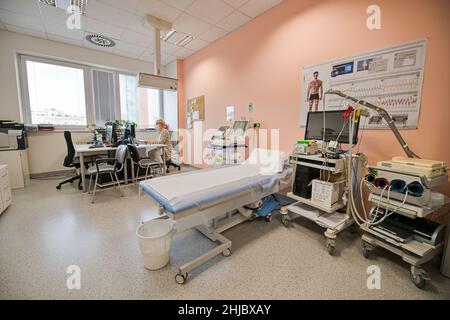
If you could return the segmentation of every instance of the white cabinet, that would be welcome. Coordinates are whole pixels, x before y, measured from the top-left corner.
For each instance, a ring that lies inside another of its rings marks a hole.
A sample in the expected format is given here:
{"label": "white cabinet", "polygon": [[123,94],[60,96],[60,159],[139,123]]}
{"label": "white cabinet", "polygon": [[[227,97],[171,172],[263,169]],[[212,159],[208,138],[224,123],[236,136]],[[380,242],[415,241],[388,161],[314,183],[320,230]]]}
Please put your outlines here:
{"label": "white cabinet", "polygon": [[11,204],[12,200],[11,189],[9,177],[8,168],[6,165],[0,165],[0,213],[1,213]]}
{"label": "white cabinet", "polygon": [[28,184],[30,177],[28,161],[28,155],[27,150],[12,150],[6,151],[0,151],[0,164],[4,164],[8,166],[9,175],[10,181],[10,185],[12,189],[20,189],[25,188],[26,184]]}

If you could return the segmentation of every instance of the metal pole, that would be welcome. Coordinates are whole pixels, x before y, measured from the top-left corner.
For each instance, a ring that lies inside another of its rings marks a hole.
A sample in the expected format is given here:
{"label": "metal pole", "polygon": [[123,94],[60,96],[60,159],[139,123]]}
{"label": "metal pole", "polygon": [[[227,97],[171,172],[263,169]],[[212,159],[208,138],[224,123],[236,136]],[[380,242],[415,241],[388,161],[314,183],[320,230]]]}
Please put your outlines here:
{"label": "metal pole", "polygon": [[159,28],[155,27],[154,32],[154,41],[155,53],[154,70],[154,74],[157,75],[161,75],[161,42],[160,37],[161,33]]}
{"label": "metal pole", "polygon": [[375,111],[385,120],[391,130],[402,147],[404,151],[409,158],[421,158],[411,150],[405,140],[404,140],[395,124],[394,120],[390,117],[389,113],[384,109],[380,107],[374,105],[364,100],[362,100],[349,96],[345,94],[340,91],[334,90],[330,90],[325,93],[328,94],[334,94],[356,103],[362,106]]}

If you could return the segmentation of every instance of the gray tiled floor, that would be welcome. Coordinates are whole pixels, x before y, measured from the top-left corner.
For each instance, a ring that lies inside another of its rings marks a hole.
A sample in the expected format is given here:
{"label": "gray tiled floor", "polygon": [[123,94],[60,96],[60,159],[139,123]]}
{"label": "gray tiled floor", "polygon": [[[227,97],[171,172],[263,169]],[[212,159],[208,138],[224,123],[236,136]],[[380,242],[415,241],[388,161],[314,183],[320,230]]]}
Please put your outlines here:
{"label": "gray tiled floor", "polygon": [[[360,251],[360,236],[344,232],[338,240],[337,255],[330,257],[324,247],[323,230],[308,221],[298,220],[287,230],[276,217],[270,224],[259,220],[242,224],[224,233],[233,241],[233,253],[229,258],[218,257],[193,272],[184,286],[177,285],[174,280],[178,265],[211,247],[211,243],[194,230],[175,235],[171,257],[171,264],[161,270],[152,272],[144,269],[135,234],[135,230],[140,221],[149,219],[155,215],[156,208],[147,196],[138,197],[136,186],[125,187],[126,198],[119,198],[113,189],[99,193],[95,205],[90,204],[88,195],[80,193],[70,186],[65,186],[60,193],[55,190],[56,181],[33,181],[26,190],[14,191],[12,205],[0,218],[0,299],[186,299],[315,299],[349,299],[353,298],[374,299],[450,299],[450,280],[441,276],[438,271],[438,260],[425,266],[433,279],[422,292],[409,281],[409,269],[399,258],[378,249],[370,260],[364,259]],[[66,267],[73,264],[81,267],[81,290],[69,291],[66,287]],[[382,272],[382,290],[367,290],[367,266],[377,264]]]}

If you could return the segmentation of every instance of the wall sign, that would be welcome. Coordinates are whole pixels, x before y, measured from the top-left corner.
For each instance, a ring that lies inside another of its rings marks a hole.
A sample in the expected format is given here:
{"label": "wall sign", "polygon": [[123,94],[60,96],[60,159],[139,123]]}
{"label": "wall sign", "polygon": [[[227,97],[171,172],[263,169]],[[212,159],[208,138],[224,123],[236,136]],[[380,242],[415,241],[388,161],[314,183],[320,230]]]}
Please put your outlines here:
{"label": "wall sign", "polygon": [[[308,111],[322,111],[325,103],[326,110],[336,110],[345,109],[349,103],[343,98],[333,95],[327,95],[324,101],[322,94],[330,89],[339,90],[348,95],[365,100],[386,109],[393,118],[397,127],[405,129],[416,129],[418,125],[422,92],[427,40],[422,40],[376,50],[371,52],[303,68],[303,80],[300,119],[300,125],[305,127]],[[370,111],[371,116],[361,122],[361,127],[375,129],[388,127],[374,111]]]}

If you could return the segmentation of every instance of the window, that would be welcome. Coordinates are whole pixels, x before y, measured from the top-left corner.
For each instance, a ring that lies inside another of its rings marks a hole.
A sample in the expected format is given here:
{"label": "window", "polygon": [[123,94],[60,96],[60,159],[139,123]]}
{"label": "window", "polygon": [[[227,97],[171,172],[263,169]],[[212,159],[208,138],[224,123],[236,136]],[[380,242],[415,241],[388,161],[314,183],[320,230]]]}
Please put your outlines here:
{"label": "window", "polygon": [[117,119],[116,114],[116,97],[115,92],[114,73],[105,71],[97,70],[93,70],[93,90],[95,122],[96,125],[102,127],[109,121],[113,121]]}
{"label": "window", "polygon": [[34,124],[45,124],[64,125],[87,126],[87,121],[86,106],[85,77],[83,68],[62,65],[50,64],[38,61],[27,60],[25,65],[27,80],[28,95],[26,102],[29,107],[27,114],[28,122]]}
{"label": "window", "polygon": [[143,128],[154,127],[156,120],[160,119],[162,106],[161,90],[157,89],[143,88],[138,87],[137,77],[135,75],[131,76],[131,75],[120,74],[119,79],[121,102],[120,100],[121,108],[121,115],[122,119],[132,121],[138,124],[138,127]]}
{"label": "window", "polygon": [[86,127],[94,124],[98,127],[104,127],[106,122],[117,120],[127,120],[137,123],[139,128],[153,128],[157,119],[164,118],[172,130],[176,130],[178,126],[178,115],[177,92],[163,90],[156,88],[139,88],[137,74],[130,74],[78,64],[23,55],[19,55],[23,121],[28,124],[50,124],[56,127]]}

